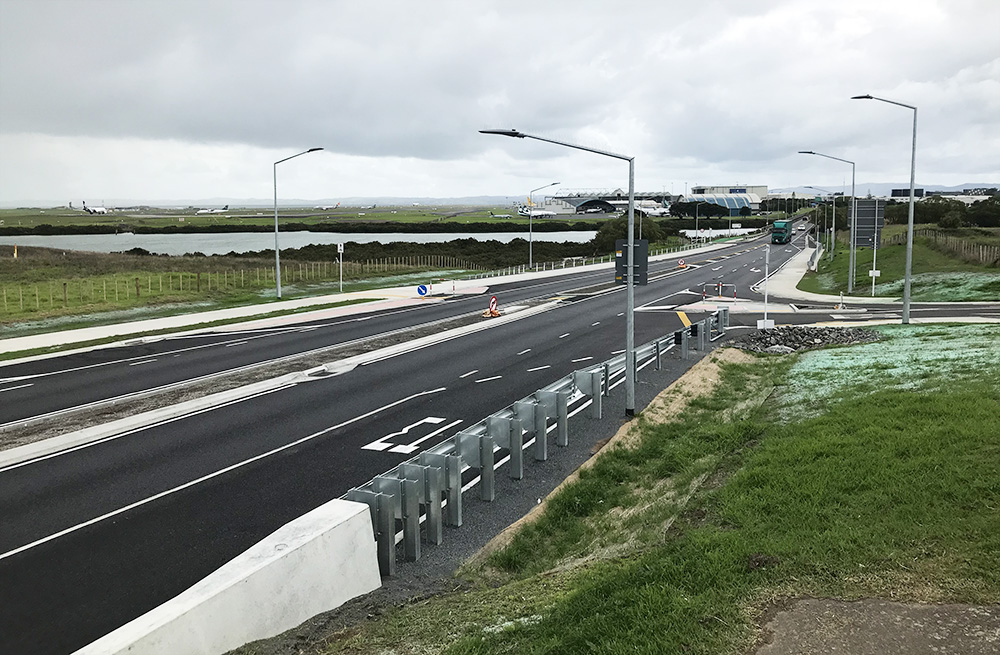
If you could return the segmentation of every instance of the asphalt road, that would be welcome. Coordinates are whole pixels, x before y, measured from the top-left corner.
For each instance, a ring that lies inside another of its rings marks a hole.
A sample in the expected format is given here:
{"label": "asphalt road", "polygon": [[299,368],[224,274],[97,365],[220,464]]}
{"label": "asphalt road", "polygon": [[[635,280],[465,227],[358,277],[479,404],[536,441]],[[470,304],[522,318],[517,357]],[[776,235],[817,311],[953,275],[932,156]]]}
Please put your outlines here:
{"label": "asphalt road", "polygon": [[[554,309],[470,334],[370,363],[341,375],[318,378],[163,422],[81,448],[0,469],[0,626],[0,644],[7,653],[68,653],[176,595],[277,528],[572,371],[596,364],[621,351],[624,341],[624,288],[592,295],[564,291],[607,281],[607,271],[542,282],[522,283],[492,289],[506,306],[529,298],[562,297]],[[679,329],[684,318],[677,312],[701,295],[702,285],[723,282],[744,290],[763,279],[763,241],[695,257],[683,271],[671,263],[651,267],[650,285],[636,288],[636,345]],[[250,350],[292,352],[382,332],[483,307],[482,299],[435,304],[416,311],[383,313],[366,321],[338,320],[265,333]],[[165,364],[142,371],[184,369],[189,376],[249,354],[226,346],[248,335],[209,335],[187,342],[192,351],[170,341],[150,346]],[[78,356],[59,358],[38,380],[81,377],[94,387],[123,377],[107,373],[151,354],[142,347],[94,356],[106,359],[84,368]],[[795,244],[772,248],[771,267],[776,268],[799,249]]]}
{"label": "asphalt road", "polygon": [[[332,320],[310,321],[282,327],[206,333],[113,348],[104,348],[68,355],[0,366],[0,427],[109,399],[122,399],[130,395],[321,349],[347,344],[427,323],[483,310],[482,297],[452,299],[422,307],[390,310]],[[555,295],[570,289],[607,283],[611,272],[603,270],[491,286],[490,292],[501,298],[504,306],[547,295]],[[711,275],[692,267],[687,277],[708,280],[731,279],[713,265]],[[675,261],[651,263],[650,276],[676,269]],[[731,280],[744,288],[761,279],[761,275]],[[701,280],[688,283],[700,289]]]}

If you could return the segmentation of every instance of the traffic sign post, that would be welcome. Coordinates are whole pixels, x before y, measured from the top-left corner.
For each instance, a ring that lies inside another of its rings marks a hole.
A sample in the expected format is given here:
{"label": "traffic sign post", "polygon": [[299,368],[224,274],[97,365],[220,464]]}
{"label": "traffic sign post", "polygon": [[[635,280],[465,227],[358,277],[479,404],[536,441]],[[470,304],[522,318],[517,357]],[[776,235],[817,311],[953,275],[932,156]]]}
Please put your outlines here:
{"label": "traffic sign post", "polygon": [[419,285],[417,288],[417,292],[419,296],[423,297],[427,295],[429,291],[428,286],[426,285]]}
{"label": "traffic sign post", "polygon": [[339,290],[342,294],[343,290],[343,263],[344,243],[338,243],[339,267]]}
{"label": "traffic sign post", "polygon": [[[634,251],[631,264],[633,284],[646,285],[648,278],[648,240],[643,239],[634,241]],[[626,270],[629,266],[626,255],[628,244],[627,240],[619,239],[616,243],[616,259],[615,282],[619,284],[627,284]]]}

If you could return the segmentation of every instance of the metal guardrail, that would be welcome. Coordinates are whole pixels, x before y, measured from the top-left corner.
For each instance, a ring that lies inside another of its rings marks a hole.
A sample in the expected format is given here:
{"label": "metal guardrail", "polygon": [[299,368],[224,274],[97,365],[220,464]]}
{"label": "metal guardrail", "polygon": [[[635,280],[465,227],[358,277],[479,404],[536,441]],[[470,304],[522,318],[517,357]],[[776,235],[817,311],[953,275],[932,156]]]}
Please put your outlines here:
{"label": "metal guardrail", "polygon": [[[478,484],[480,500],[491,502],[496,499],[495,482],[496,470],[506,463],[511,479],[522,479],[525,474],[525,450],[536,461],[546,461],[549,456],[549,433],[554,432],[555,447],[568,446],[570,407],[579,403],[578,412],[590,404],[592,418],[600,419],[603,411],[602,397],[610,395],[612,378],[624,374],[626,357],[622,354],[594,366],[574,372],[510,405],[368,482],[347,492],[342,498],[367,504],[370,509],[380,571],[383,576],[393,576],[396,569],[396,544],[402,540],[404,560],[415,561],[421,557],[421,522],[426,543],[436,545],[443,543],[444,526],[459,528],[463,522],[463,472],[473,469],[473,479],[464,485],[467,490]],[[729,322],[729,308],[720,308],[703,320],[638,347],[635,351],[636,371],[652,362],[659,371],[661,354],[679,346],[681,359],[687,359],[692,348],[702,352],[707,351],[709,343],[725,335]]]}

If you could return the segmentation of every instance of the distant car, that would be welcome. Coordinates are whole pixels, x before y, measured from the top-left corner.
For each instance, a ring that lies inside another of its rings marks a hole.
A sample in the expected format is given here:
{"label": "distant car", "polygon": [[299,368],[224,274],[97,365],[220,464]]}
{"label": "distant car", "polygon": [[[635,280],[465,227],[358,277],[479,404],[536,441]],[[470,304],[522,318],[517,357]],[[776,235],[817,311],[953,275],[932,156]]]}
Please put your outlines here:
{"label": "distant car", "polygon": [[807,226],[803,224],[798,226],[798,230],[803,231],[807,230]]}

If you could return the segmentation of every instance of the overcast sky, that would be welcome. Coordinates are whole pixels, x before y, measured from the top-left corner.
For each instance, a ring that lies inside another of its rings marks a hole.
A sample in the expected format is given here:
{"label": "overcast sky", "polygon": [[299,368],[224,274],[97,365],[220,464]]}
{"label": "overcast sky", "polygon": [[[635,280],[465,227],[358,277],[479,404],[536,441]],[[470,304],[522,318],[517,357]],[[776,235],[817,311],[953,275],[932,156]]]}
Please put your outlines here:
{"label": "overcast sky", "polygon": [[279,197],[307,199],[388,196],[526,195],[530,189],[557,180],[567,189],[627,187],[626,163],[539,142],[478,134],[483,128],[508,128],[634,156],[637,190],[682,192],[695,184],[812,185],[839,190],[850,183],[850,165],[796,152],[813,150],[856,162],[858,182],[909,182],[912,110],[850,96],[867,93],[918,107],[917,184],[953,184],[1000,181],[1000,3],[996,0],[744,0],[360,1],[0,0],[0,202],[155,200],[227,197],[269,199],[273,195],[272,163],[313,146],[326,149],[278,165]]}

